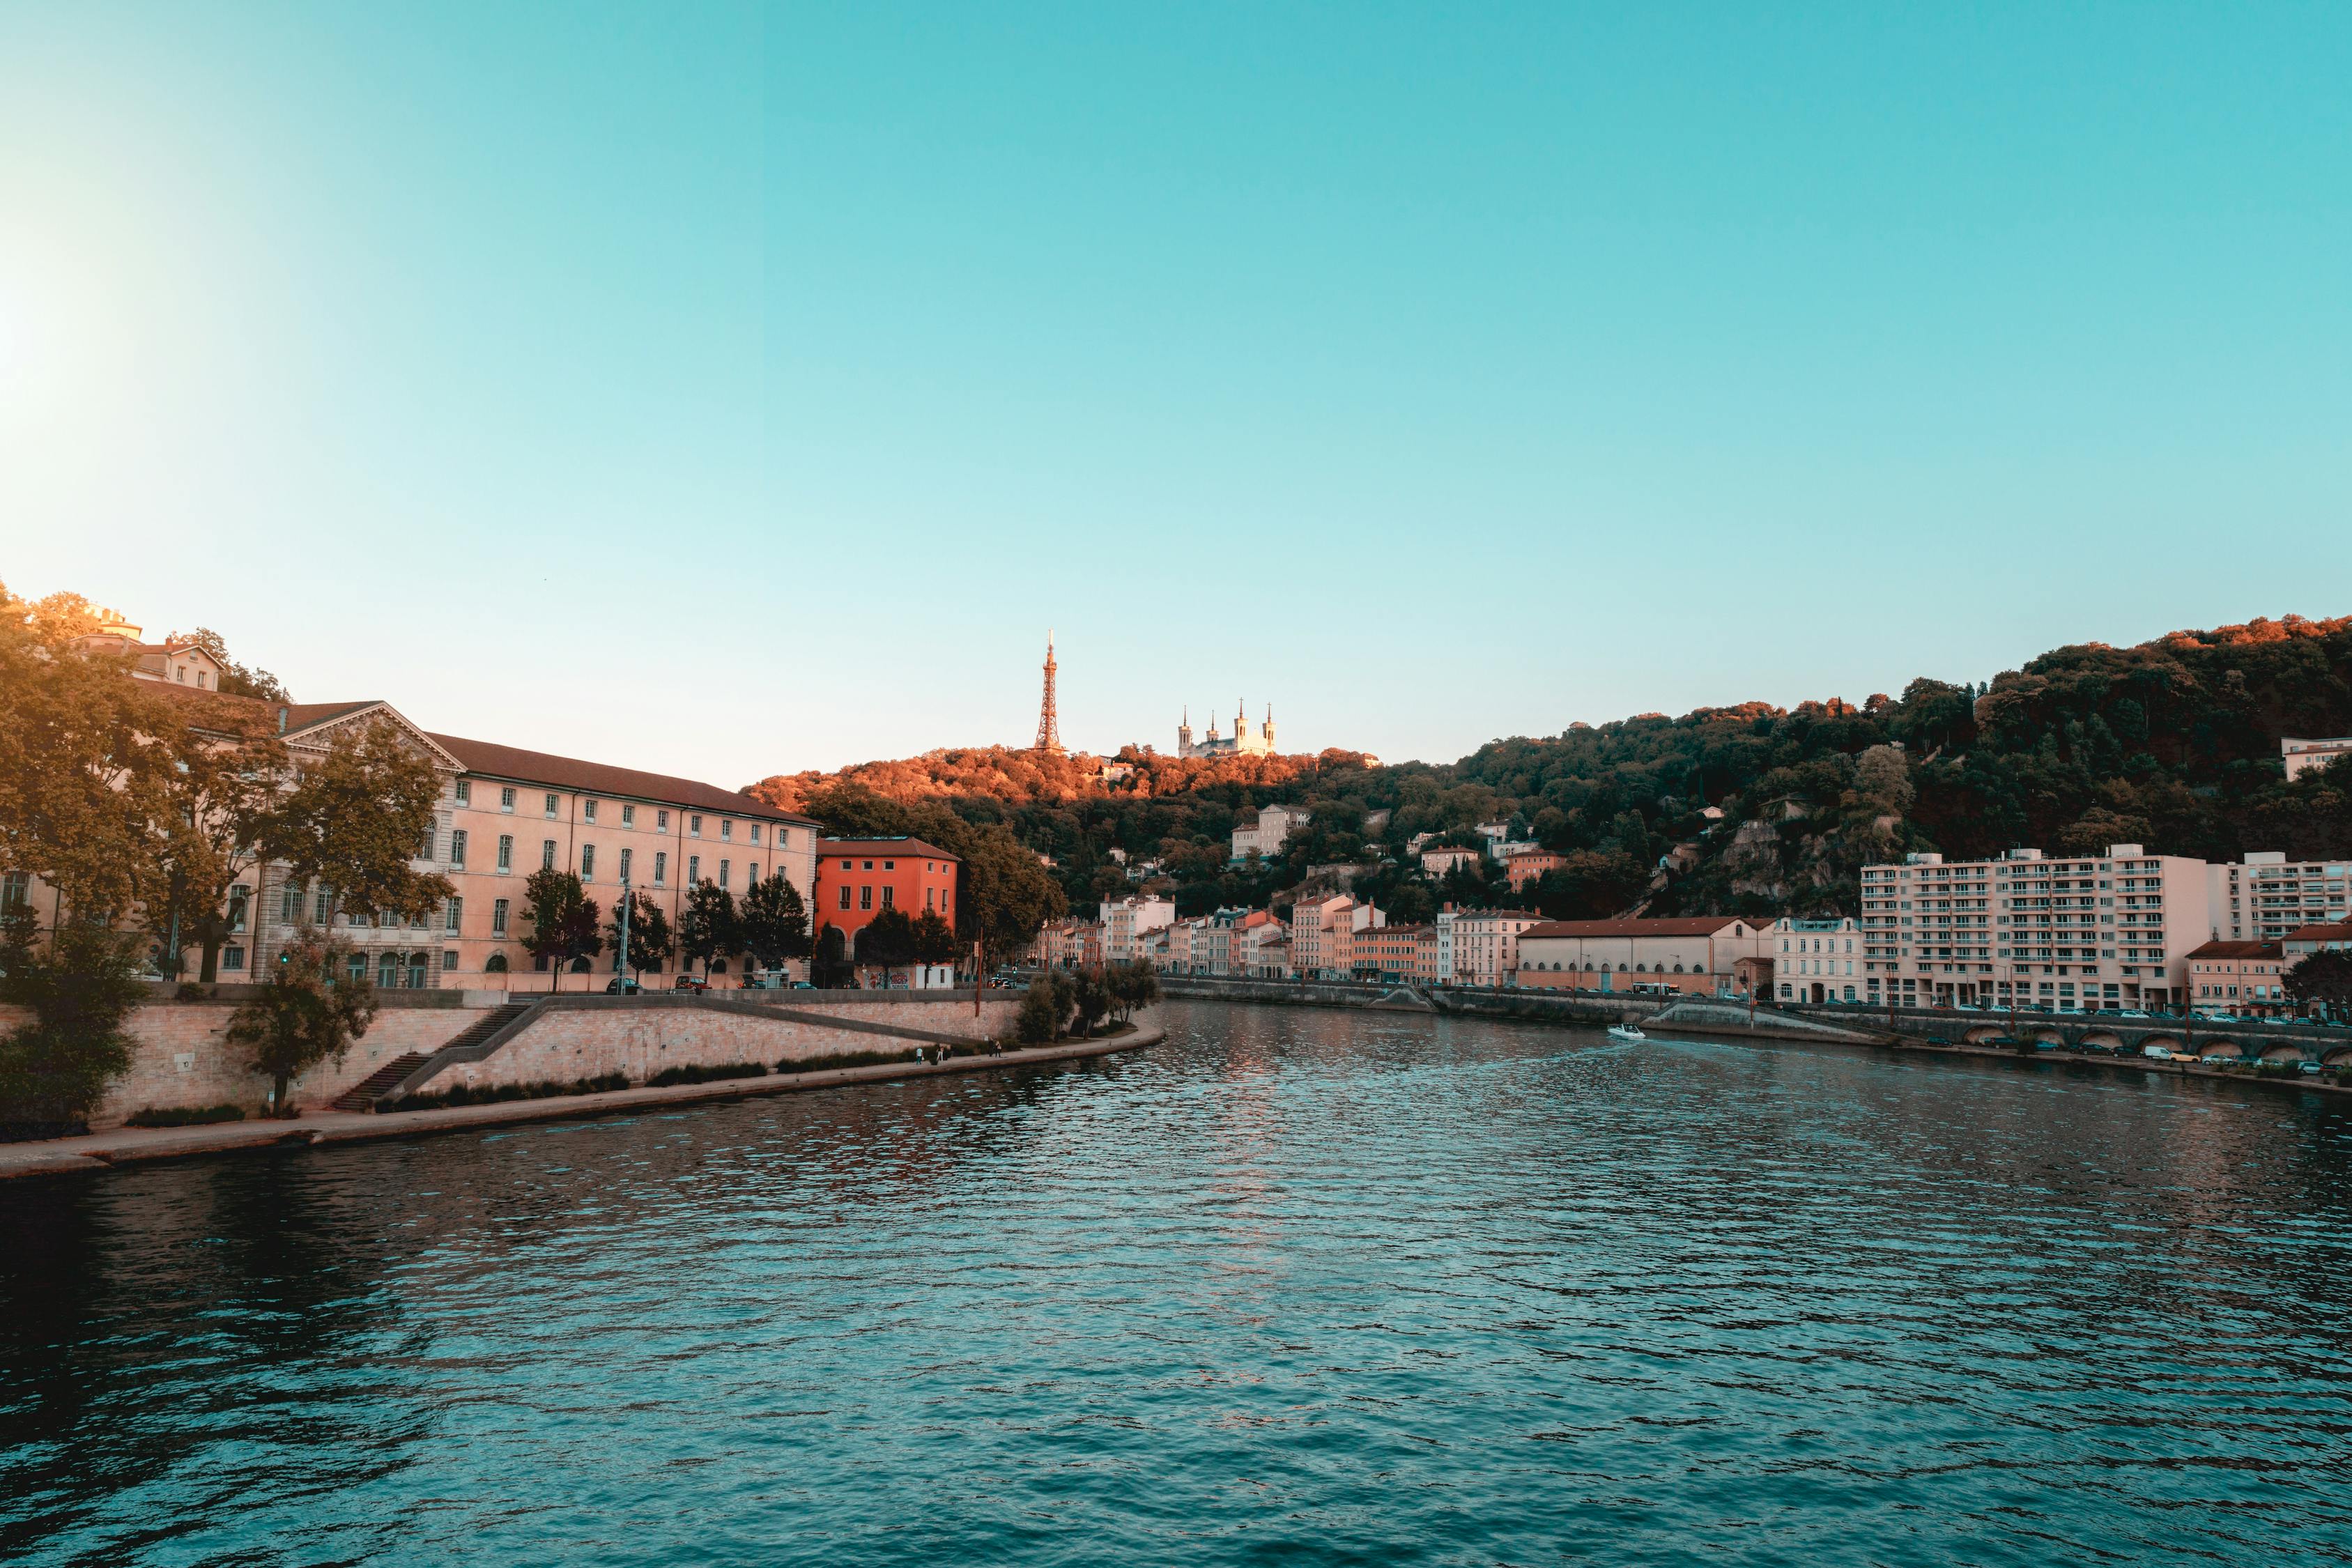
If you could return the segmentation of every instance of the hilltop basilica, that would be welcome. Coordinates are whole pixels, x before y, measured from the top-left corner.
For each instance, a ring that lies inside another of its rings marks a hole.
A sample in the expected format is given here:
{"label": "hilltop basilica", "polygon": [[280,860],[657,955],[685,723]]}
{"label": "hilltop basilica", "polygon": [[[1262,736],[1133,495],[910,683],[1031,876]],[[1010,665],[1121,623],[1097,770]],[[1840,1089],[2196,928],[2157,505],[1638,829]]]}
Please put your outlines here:
{"label": "hilltop basilica", "polygon": [[1205,738],[1196,743],[1189,720],[1188,707],[1178,729],[1178,757],[1207,757],[1225,755],[1270,755],[1276,752],[1276,733],[1269,703],[1264,723],[1255,734],[1247,727],[1245,710],[1238,701],[1232,737],[1220,737],[1213,716]]}

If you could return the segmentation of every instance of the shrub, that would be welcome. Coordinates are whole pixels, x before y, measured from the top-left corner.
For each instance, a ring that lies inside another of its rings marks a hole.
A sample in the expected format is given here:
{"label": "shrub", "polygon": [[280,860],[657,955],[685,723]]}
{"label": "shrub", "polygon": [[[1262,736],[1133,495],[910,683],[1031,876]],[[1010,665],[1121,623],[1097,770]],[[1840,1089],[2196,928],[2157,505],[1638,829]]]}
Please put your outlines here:
{"label": "shrub", "polygon": [[461,1085],[444,1091],[414,1094],[391,1101],[379,1101],[372,1108],[379,1114],[605,1092],[629,1088],[630,1081],[625,1073],[615,1072],[567,1081],[547,1080],[476,1088]]}
{"label": "shrub", "polygon": [[247,1113],[243,1107],[233,1104],[221,1104],[201,1108],[148,1108],[133,1112],[126,1121],[126,1125],[136,1127],[168,1127],[244,1121]]}
{"label": "shrub", "polygon": [[647,1087],[666,1087],[673,1085],[730,1080],[766,1076],[769,1070],[765,1065],[753,1062],[713,1065],[684,1065],[662,1069],[646,1079]]}
{"label": "shrub", "polygon": [[1,997],[31,1008],[35,1018],[0,1038],[0,1121],[10,1141],[70,1135],[87,1131],[87,1120],[111,1080],[128,1068],[131,1043],[121,1026],[144,991],[129,940],[100,928],[71,921],[54,932],[46,951],[14,945]]}
{"label": "shrub", "polygon": [[861,1051],[835,1053],[822,1056],[779,1060],[773,1070],[779,1074],[793,1074],[908,1062],[914,1059],[913,1047],[896,1051]]}

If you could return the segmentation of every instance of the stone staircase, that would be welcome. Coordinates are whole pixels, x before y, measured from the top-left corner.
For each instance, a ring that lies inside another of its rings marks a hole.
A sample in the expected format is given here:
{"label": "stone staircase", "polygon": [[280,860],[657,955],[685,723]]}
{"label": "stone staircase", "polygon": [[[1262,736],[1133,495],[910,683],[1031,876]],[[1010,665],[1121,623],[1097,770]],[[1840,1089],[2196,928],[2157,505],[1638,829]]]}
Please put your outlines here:
{"label": "stone staircase", "polygon": [[354,1112],[371,1110],[377,1100],[425,1059],[421,1053],[407,1052],[382,1066],[367,1079],[334,1100],[331,1106],[337,1110]]}
{"label": "stone staircase", "polygon": [[485,1015],[429,1056],[411,1052],[385,1066],[336,1101],[337,1108],[359,1110],[372,1110],[383,1097],[429,1062],[446,1062],[492,1038],[530,1012],[538,999],[509,1003]]}

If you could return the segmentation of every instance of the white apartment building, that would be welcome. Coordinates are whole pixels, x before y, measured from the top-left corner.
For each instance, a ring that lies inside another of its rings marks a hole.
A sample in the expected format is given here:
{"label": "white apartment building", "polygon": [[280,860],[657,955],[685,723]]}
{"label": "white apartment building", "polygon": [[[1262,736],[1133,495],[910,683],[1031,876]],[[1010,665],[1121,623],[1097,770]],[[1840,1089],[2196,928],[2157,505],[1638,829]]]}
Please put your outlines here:
{"label": "white apartment building", "polygon": [[1774,988],[1779,999],[1818,1003],[1869,1000],[1860,965],[1870,962],[1860,952],[1866,945],[1859,921],[1852,917],[1829,920],[1782,918],[1766,929],[1767,948],[1773,963]]}
{"label": "white apartment building", "polygon": [[1540,915],[1525,910],[1442,910],[1437,921],[1439,973],[1455,984],[1495,987],[1514,980],[1519,964],[1518,939],[1529,928],[1544,923]]}
{"label": "white apartment building", "polygon": [[1104,931],[1104,955],[1107,963],[1136,962],[1144,956],[1144,938],[1150,932],[1164,930],[1175,922],[1175,907],[1171,900],[1150,896],[1137,895],[1100,903],[1100,917]]}
{"label": "white apartment building", "polygon": [[2036,848],[2010,850],[1998,859],[1946,864],[1940,855],[1910,855],[1902,865],[1871,865],[1862,870],[1864,1000],[1935,1005],[2023,1005],[2066,1010],[2173,1005],[2187,996],[2186,954],[2212,937],[2208,914],[2208,865],[2200,859],[2147,855],[2139,845],[2125,844],[2091,856],[2048,858]]}
{"label": "white apartment building", "polygon": [[2282,738],[2281,744],[2283,763],[2286,777],[2291,781],[2306,770],[2327,766],[2342,756],[2352,755],[2352,737],[2320,739]]}
{"label": "white apartment building", "polygon": [[2247,852],[2241,864],[2208,866],[2208,894],[2212,935],[2216,940],[2279,942],[2298,926],[2352,919],[2352,904],[2347,904],[2347,887],[2352,885],[2352,863],[2339,861],[2287,862],[2283,852]]}
{"label": "white apartment building", "polygon": [[1262,858],[1270,858],[1280,849],[1291,832],[1306,825],[1312,816],[1306,807],[1296,805],[1268,805],[1259,809],[1256,826],[1232,830],[1230,860],[1238,865],[1254,850]]}

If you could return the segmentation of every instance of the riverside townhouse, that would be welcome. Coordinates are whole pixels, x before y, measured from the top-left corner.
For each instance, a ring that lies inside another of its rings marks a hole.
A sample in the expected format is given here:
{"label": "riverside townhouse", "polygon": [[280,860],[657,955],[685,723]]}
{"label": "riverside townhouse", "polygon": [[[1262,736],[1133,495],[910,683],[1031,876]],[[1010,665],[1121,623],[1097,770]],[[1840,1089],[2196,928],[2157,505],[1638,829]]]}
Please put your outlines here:
{"label": "riverside townhouse", "polygon": [[[218,692],[215,673],[188,659],[191,679],[161,682],[196,733],[227,745],[246,737],[275,733],[298,766],[371,726],[386,725],[433,763],[441,795],[411,868],[447,877],[455,892],[426,918],[406,920],[339,907],[330,889],[291,883],[281,865],[258,866],[227,890],[228,939],[220,952],[220,979],[233,983],[266,973],[303,926],[328,927],[355,945],[371,978],[386,988],[551,988],[555,976],[530,983],[520,975],[546,969],[521,946],[529,927],[524,880],[541,868],[573,871],[610,921],[624,883],[656,901],[677,930],[688,889],[707,881],[740,897],[764,879],[782,875],[809,901],[814,888],[817,823],[748,795],[696,781],[425,731],[385,700],[277,704]],[[0,872],[0,900],[28,906],[46,922],[57,919],[56,893],[28,873]],[[610,968],[617,957],[607,950],[598,966]]]}

